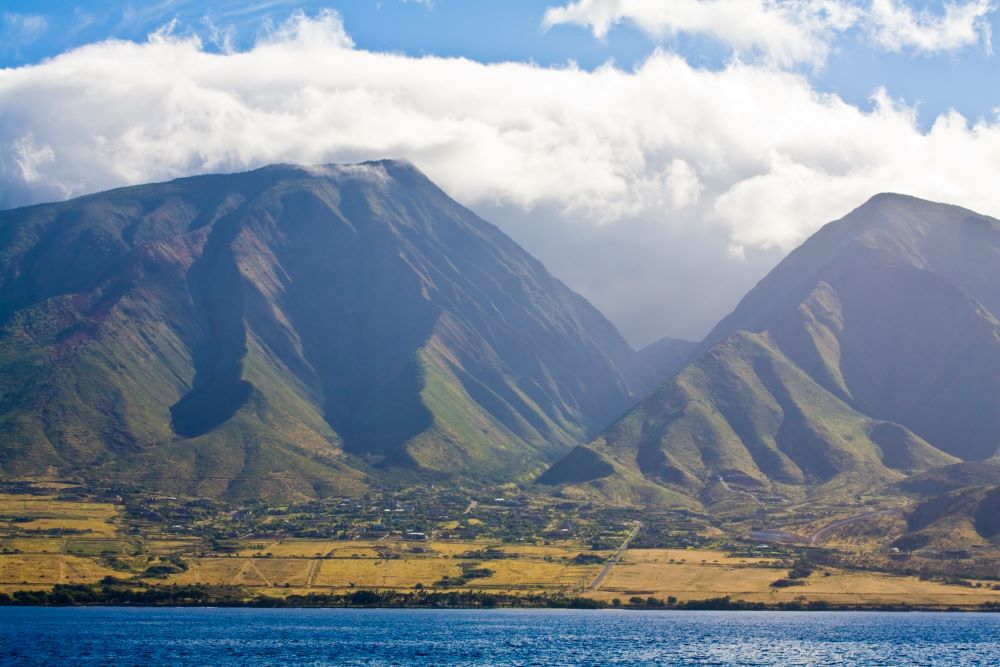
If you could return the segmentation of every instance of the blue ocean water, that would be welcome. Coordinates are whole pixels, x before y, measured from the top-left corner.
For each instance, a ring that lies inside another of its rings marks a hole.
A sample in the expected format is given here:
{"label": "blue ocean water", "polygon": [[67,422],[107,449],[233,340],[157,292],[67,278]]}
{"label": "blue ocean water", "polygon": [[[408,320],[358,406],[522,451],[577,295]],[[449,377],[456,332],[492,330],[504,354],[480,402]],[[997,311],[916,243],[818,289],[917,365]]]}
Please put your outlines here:
{"label": "blue ocean water", "polygon": [[146,667],[197,665],[653,665],[1000,665],[1000,614],[800,612],[719,612],[520,610],[408,610],[149,608],[52,608],[0,607],[0,665],[132,665]]}

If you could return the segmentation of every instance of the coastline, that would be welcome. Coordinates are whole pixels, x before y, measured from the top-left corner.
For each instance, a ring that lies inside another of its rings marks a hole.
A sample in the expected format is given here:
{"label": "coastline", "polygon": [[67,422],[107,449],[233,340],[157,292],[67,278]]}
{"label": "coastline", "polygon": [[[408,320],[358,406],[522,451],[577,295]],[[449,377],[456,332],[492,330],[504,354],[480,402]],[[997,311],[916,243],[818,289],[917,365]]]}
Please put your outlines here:
{"label": "coastline", "polygon": [[359,590],[342,595],[324,594],[290,595],[286,597],[261,596],[248,597],[236,587],[180,586],[137,588],[133,586],[100,584],[60,584],[47,591],[16,591],[12,594],[0,593],[0,606],[67,607],[79,606],[106,607],[203,607],[281,609],[335,608],[348,609],[544,609],[668,611],[752,611],[923,612],[1000,613],[1000,603],[986,602],[979,605],[855,605],[833,604],[822,601],[763,603],[722,597],[684,601],[634,598],[617,604],[580,596],[537,595],[521,596],[470,591],[432,592],[401,592],[393,590]]}

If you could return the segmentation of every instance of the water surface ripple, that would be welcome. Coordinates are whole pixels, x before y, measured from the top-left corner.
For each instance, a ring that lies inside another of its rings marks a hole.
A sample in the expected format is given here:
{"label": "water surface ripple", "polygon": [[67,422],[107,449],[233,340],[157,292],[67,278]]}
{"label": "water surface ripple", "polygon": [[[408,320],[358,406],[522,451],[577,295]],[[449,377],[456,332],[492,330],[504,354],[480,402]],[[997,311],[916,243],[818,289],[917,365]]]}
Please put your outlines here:
{"label": "water surface ripple", "polygon": [[717,612],[522,610],[394,610],[154,608],[50,608],[0,607],[0,665],[133,665],[145,667],[200,665],[742,665],[1000,665],[1000,614],[801,612]]}

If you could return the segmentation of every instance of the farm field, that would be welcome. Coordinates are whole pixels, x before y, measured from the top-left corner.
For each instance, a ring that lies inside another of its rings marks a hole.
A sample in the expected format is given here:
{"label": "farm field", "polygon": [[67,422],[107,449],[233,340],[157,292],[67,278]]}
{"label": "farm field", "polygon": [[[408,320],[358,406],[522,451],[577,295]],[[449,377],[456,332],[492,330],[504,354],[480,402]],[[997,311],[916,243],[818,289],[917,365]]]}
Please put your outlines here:
{"label": "farm field", "polygon": [[0,592],[50,587],[57,583],[66,584],[95,582],[106,576],[118,574],[113,570],[103,566],[92,559],[66,555],[34,553],[30,554],[0,554]]}
{"label": "farm field", "polygon": [[[950,585],[908,576],[821,569],[795,587],[775,588],[770,584],[783,577],[786,571],[765,559],[733,558],[720,551],[704,550],[630,549],[621,563],[615,565],[599,587],[583,594],[602,600],[673,596],[681,601],[726,597],[754,602],[825,601],[832,604],[894,604],[964,606],[1000,601],[1000,592],[985,584],[982,588]],[[443,580],[458,580],[465,565],[489,569],[493,574],[447,586],[451,588],[520,593],[546,592],[580,594],[603,568],[600,564],[578,564],[567,558],[555,559],[537,555],[476,561],[430,554],[394,558],[338,557],[320,558],[223,556],[185,559],[186,570],[162,579],[143,579],[153,585],[188,584],[233,585],[247,588],[249,592],[281,596],[291,593],[342,592],[358,588],[399,590],[444,589]],[[0,592],[48,587],[56,583],[85,583],[123,574],[102,565],[97,559],[41,551],[55,547],[51,541],[28,553],[0,555]],[[291,554],[330,545],[326,543],[307,544],[297,541],[283,550]],[[332,547],[328,552],[352,552],[352,547]],[[22,539],[17,544],[26,547],[31,540]]]}
{"label": "farm field", "polygon": [[0,494],[0,530],[38,533],[63,531],[67,533],[100,536],[114,536],[118,528],[119,513],[115,506],[109,503],[80,502],[57,500],[55,496],[35,496]]}
{"label": "farm field", "polygon": [[799,585],[782,588],[771,587],[773,582],[784,577],[787,570],[765,559],[728,558],[724,553],[715,551],[653,550],[629,550],[623,562],[615,566],[599,588],[590,595],[606,600],[636,596],[675,597],[680,601],[708,599],[723,596],[754,602],[824,601],[833,604],[888,605],[977,605],[986,602],[1000,602],[1000,592],[984,582],[982,588],[951,585],[935,581],[925,581],[916,577],[874,572],[857,572],[820,568]]}
{"label": "farm field", "polygon": [[[605,602],[673,598],[681,602],[723,597],[754,602],[824,601],[830,604],[960,606],[1000,603],[995,580],[929,578],[854,569],[854,563],[812,566],[810,574],[779,587],[772,584],[789,576],[795,551],[760,549],[760,545],[686,548],[628,548],[600,579],[617,538],[584,541],[555,537],[508,541],[484,536],[465,539],[403,539],[401,532],[373,539],[289,538],[271,534],[213,537],[211,527],[216,515],[209,511],[183,519],[163,519],[156,530],[127,521],[121,505],[61,499],[46,492],[40,494],[0,495],[0,592],[51,588],[54,584],[97,583],[107,576],[148,586],[193,585],[241,587],[249,595],[283,596],[308,593],[343,594],[356,590],[433,591],[467,590],[518,595],[544,594],[591,597]],[[852,553],[885,553],[870,544],[867,533],[833,540]],[[888,526],[896,517],[881,517]],[[177,499],[165,498],[165,509]],[[714,544],[724,544],[722,534]]]}

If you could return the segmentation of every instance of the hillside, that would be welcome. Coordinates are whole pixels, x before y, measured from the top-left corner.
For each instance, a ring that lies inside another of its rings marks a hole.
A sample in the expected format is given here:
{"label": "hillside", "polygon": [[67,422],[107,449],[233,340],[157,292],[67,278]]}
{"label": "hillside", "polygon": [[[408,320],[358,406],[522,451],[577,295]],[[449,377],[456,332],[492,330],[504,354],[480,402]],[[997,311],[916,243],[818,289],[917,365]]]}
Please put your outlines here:
{"label": "hillside", "polygon": [[778,264],[704,340],[694,361],[589,445],[590,454],[573,453],[593,474],[568,470],[565,461],[557,464],[540,481],[564,485],[564,493],[596,493],[621,499],[644,499],[663,488],[699,501],[718,484],[745,494],[757,490],[787,495],[842,494],[882,487],[908,475],[963,460],[976,461],[997,457],[1000,446],[1000,222],[963,209],[896,195],[880,195],[839,221],[829,224]]}
{"label": "hillside", "polygon": [[308,169],[278,165],[242,174],[201,176],[0,213],[0,474],[12,476],[51,472],[209,496],[295,498],[360,492],[372,480],[399,470],[507,481],[531,474],[607,424],[664,377],[627,345],[613,325],[500,231],[457,204],[409,163],[382,162]]}

